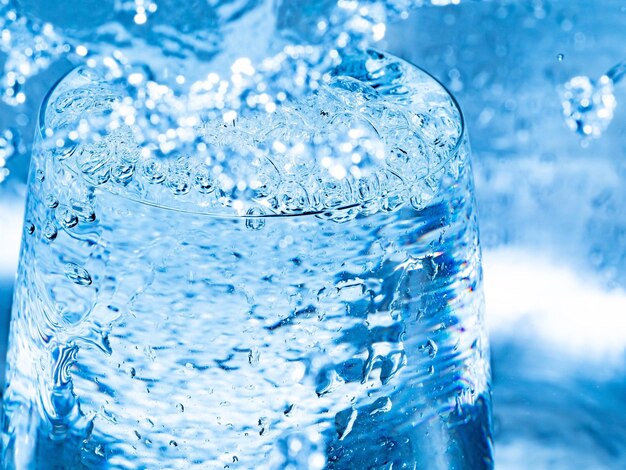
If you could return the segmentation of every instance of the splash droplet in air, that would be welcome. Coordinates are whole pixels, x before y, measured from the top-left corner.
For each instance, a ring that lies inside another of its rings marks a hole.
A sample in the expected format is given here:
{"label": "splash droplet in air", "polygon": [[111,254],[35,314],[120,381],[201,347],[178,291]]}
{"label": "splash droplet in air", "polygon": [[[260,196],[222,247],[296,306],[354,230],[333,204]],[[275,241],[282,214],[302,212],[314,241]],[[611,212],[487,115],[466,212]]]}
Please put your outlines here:
{"label": "splash droplet in air", "polygon": [[599,138],[608,127],[613,118],[617,103],[614,93],[614,87],[626,73],[626,59],[613,67],[605,74],[596,80],[584,75],[573,77],[561,87],[560,91],[563,113],[568,127],[583,137]]}
{"label": "splash droplet in air", "polygon": [[74,283],[81,286],[88,286],[92,284],[92,280],[91,276],[87,270],[78,265],[74,263],[66,263],[64,270],[66,277]]}

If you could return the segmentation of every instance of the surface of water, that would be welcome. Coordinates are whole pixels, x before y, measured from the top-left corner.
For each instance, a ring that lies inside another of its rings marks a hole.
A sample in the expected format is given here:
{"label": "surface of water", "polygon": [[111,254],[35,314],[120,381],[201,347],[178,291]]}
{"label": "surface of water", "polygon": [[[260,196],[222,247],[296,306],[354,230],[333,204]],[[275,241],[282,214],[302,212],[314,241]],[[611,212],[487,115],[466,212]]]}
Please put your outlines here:
{"label": "surface of water", "polygon": [[[133,139],[121,140],[114,129],[94,139],[40,139],[32,164],[21,260],[12,320],[3,435],[5,466],[13,468],[57,466],[61,468],[223,468],[488,468],[492,467],[488,349],[483,327],[482,279],[469,152],[456,106],[434,80],[414,69],[417,89],[407,89],[404,63],[391,61],[378,68],[370,55],[367,68],[347,61],[328,85],[335,107],[311,108],[295,101],[273,114],[296,114],[302,127],[293,124],[273,139],[287,148],[295,135],[313,151],[304,165],[294,155],[273,144],[270,160],[278,173],[266,182],[253,154],[231,151],[240,133],[218,138],[218,148],[230,152],[228,163],[204,159],[207,173],[180,167],[195,160],[136,158]],[[117,100],[103,91],[97,78],[79,71],[65,79],[50,96],[41,123],[63,137],[75,118],[100,113]],[[319,158],[324,148],[338,142],[352,145],[347,163],[338,152],[330,161]],[[259,120],[241,115],[231,126],[243,130],[260,127]],[[75,78],[99,86],[100,96],[76,86]],[[388,119],[392,109],[402,109],[398,120]],[[322,100],[321,91],[308,97],[313,104]],[[371,116],[381,112],[388,118],[378,122]],[[310,128],[319,119],[321,131]]]}

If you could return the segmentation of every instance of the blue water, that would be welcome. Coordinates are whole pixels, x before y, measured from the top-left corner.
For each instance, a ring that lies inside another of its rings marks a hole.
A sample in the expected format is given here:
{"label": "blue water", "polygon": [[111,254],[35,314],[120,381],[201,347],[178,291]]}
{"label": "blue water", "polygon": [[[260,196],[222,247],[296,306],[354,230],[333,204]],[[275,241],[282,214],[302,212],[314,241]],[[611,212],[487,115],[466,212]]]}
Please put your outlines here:
{"label": "blue water", "polygon": [[188,468],[492,468],[488,346],[483,321],[482,277],[469,150],[460,115],[449,95],[428,75],[395,58],[372,52],[347,57],[313,93],[282,102],[273,112],[240,109],[232,120],[210,120],[212,109],[193,111],[201,117],[192,128],[197,154],[156,157],[143,151],[131,126],[96,128],[101,122],[113,123],[126,112],[124,90],[90,70],[80,69],[67,76],[49,96],[41,116],[42,130],[32,162],[21,259],[12,318],[3,432],[5,465],[11,468]]}

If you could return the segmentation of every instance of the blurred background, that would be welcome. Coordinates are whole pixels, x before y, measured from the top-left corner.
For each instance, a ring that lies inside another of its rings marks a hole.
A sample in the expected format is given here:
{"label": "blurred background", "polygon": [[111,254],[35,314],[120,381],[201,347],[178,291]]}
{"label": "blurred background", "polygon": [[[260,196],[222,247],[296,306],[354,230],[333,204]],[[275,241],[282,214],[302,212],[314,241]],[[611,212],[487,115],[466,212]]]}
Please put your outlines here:
{"label": "blurred background", "polygon": [[[606,118],[597,136],[584,138],[569,127],[563,113],[562,85],[575,76],[589,77],[592,83],[626,57],[626,1],[546,0],[488,1],[464,0],[445,6],[418,7],[406,20],[388,26],[386,48],[432,73],[452,91],[463,109],[472,143],[483,252],[488,325],[491,333],[495,437],[497,469],[626,469],[626,83],[616,82],[612,92],[617,103],[612,119]],[[72,65],[62,57],[25,84],[26,101],[20,106],[0,105],[0,356],[4,356],[13,283],[18,259],[30,142],[39,105],[46,92]]]}

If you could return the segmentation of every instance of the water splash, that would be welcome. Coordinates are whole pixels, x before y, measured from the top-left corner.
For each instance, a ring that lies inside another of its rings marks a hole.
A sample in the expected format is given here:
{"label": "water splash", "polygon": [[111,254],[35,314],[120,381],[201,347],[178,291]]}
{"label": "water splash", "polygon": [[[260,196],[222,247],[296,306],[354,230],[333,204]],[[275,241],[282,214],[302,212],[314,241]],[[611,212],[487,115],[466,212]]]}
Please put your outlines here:
{"label": "water splash", "polygon": [[112,61],[148,69],[150,76],[157,76],[169,85],[190,81],[198,64],[209,61],[231,63],[243,53],[254,61],[260,61],[281,51],[286,44],[320,45],[327,49],[363,46],[384,38],[387,20],[391,18],[406,18],[408,11],[428,3],[435,5],[459,4],[459,0],[305,0],[225,0],[206,2],[180,2],[176,0],[119,0],[86,4],[80,0],[68,0],[63,2],[0,0],[0,50],[7,55],[2,86],[3,100],[13,105],[22,104],[26,98],[23,89],[26,80],[62,57],[76,64],[87,62],[97,56],[105,57]]}
{"label": "water splash", "polygon": [[[253,93],[245,81],[254,75],[247,61],[232,68],[242,78],[230,80],[241,87],[230,89],[215,77],[194,86],[189,94],[162,93],[163,89],[153,83],[129,88],[126,79],[110,82],[98,76],[93,69],[81,68],[69,75],[50,96],[44,119],[51,152],[93,185],[106,185],[107,190],[156,204],[180,204],[201,211],[227,210],[240,214],[321,212],[350,206],[391,211],[410,199],[417,209],[431,201],[438,189],[443,167],[453,155],[462,133],[458,111],[449,97],[429,76],[399,60],[371,50],[353,55],[314,81],[315,68],[304,76],[306,85],[286,88],[281,77],[263,82],[263,93]],[[383,206],[375,208],[369,202],[382,199]],[[292,64],[293,58],[285,58],[283,64]],[[259,71],[256,78],[265,76],[266,70]],[[420,100],[409,99],[419,93]],[[162,110],[155,118],[154,109]]]}
{"label": "water splash", "polygon": [[563,113],[567,124],[573,131],[586,138],[596,138],[600,137],[612,121],[617,103],[614,93],[614,87],[626,74],[626,59],[615,65],[605,74],[595,80],[587,76],[575,76],[562,86],[560,91],[562,100]]}

